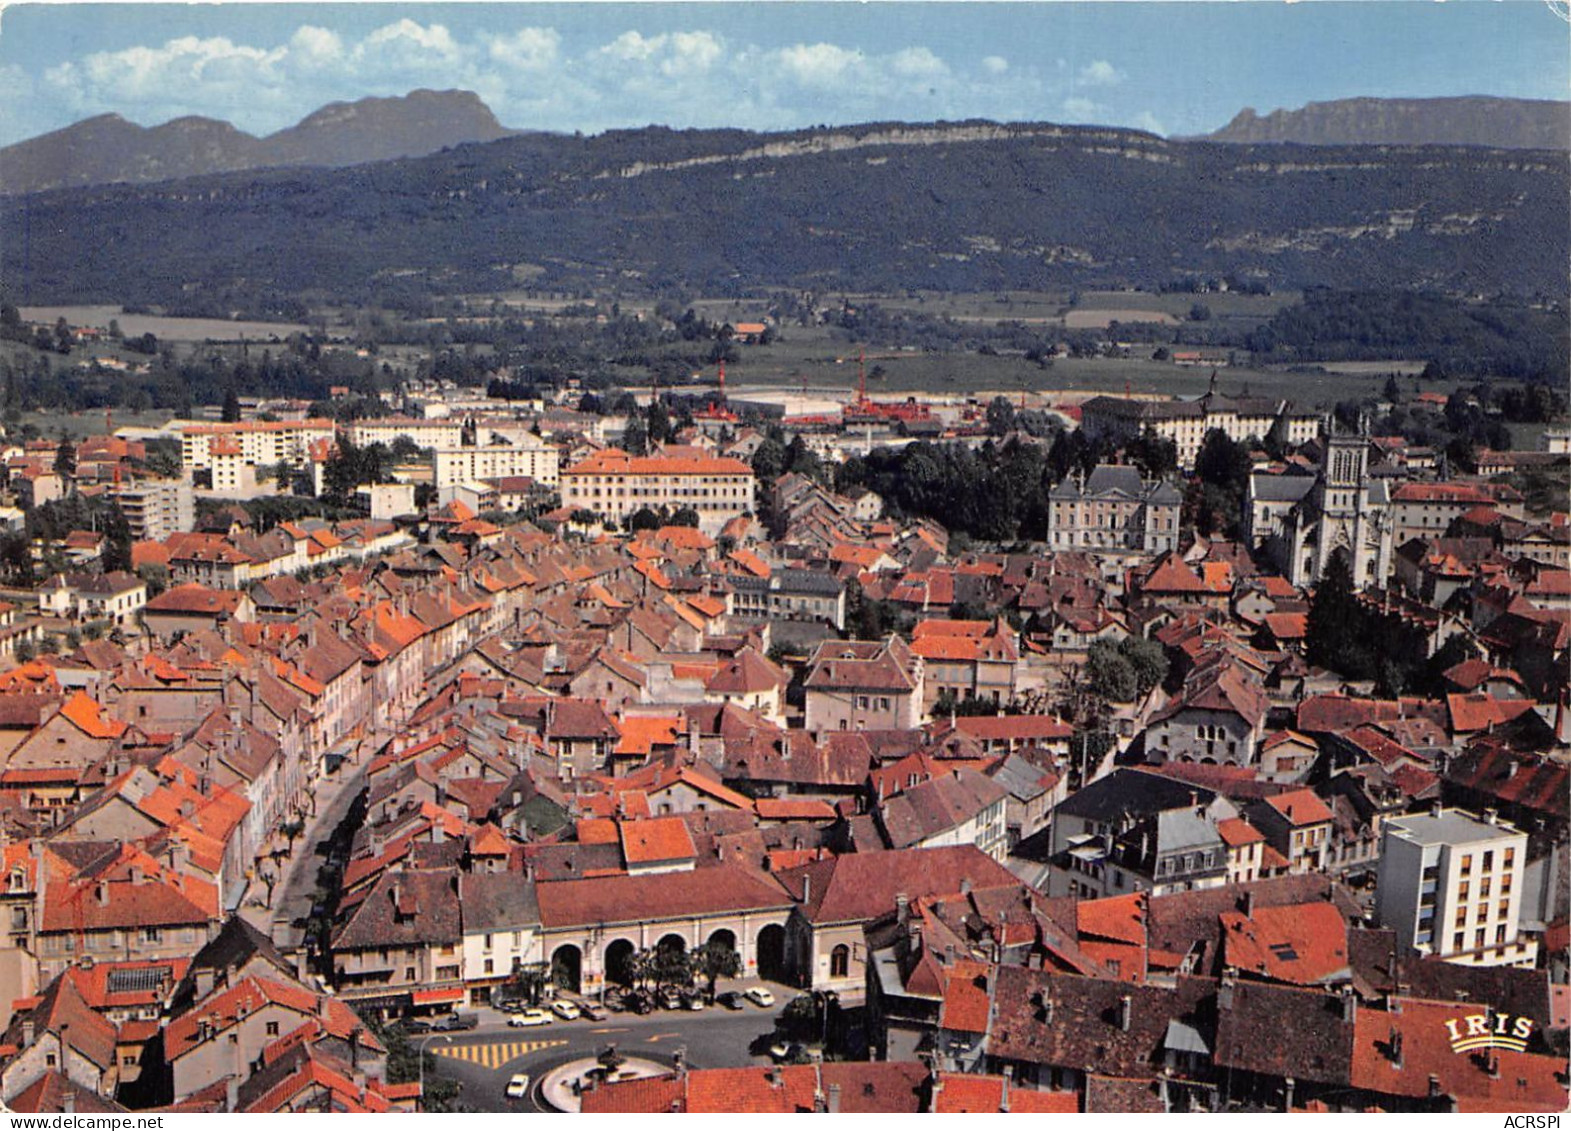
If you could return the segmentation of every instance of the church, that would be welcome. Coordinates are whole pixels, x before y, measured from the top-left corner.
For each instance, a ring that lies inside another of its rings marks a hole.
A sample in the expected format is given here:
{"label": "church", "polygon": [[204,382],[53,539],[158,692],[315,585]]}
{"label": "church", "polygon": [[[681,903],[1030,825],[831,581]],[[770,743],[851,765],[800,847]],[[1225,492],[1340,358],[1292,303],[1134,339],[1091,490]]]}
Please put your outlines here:
{"label": "church", "polygon": [[1340,432],[1328,420],[1323,437],[1325,459],[1317,474],[1251,475],[1245,518],[1250,545],[1265,556],[1295,586],[1308,586],[1321,579],[1333,554],[1341,550],[1346,555],[1355,588],[1382,584],[1391,569],[1395,528],[1389,481],[1370,475],[1368,429],[1362,425],[1357,432]]}

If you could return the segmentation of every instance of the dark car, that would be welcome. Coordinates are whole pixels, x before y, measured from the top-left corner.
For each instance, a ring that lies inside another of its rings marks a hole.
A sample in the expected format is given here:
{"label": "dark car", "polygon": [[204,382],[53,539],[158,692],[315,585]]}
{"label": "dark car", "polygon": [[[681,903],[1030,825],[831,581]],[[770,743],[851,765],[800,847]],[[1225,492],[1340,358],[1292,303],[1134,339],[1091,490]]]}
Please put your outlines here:
{"label": "dark car", "polygon": [[502,999],[495,1003],[495,1008],[500,1011],[506,1013],[516,1013],[520,1012],[527,1007],[528,1003],[524,999],[518,998]]}
{"label": "dark car", "polygon": [[604,1009],[598,1005],[587,1001],[577,1003],[581,1017],[587,1020],[594,1021],[604,1020],[606,1014]]}
{"label": "dark car", "polygon": [[411,1035],[423,1034],[431,1032],[433,1028],[431,1021],[423,1018],[406,1018],[399,1022],[404,1032]]}
{"label": "dark car", "polygon": [[453,1013],[439,1020],[434,1027],[437,1031],[446,1032],[462,1031],[476,1028],[479,1022],[477,1016],[473,1014],[467,1014]]}
{"label": "dark car", "polygon": [[646,1015],[654,1012],[656,1005],[653,995],[640,990],[624,999],[624,1003],[631,1012],[640,1015]]}
{"label": "dark car", "polygon": [[734,1011],[744,1010],[743,996],[738,992],[728,991],[716,995],[715,1004],[727,1010]]}

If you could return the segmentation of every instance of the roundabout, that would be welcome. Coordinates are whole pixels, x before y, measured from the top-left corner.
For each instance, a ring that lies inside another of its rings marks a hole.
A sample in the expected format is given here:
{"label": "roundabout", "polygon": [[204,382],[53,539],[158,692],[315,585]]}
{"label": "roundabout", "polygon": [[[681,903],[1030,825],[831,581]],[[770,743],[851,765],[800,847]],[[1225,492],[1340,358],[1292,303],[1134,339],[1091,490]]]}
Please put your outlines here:
{"label": "roundabout", "polygon": [[[539,1081],[539,1098],[544,1106],[558,1111],[576,1113],[580,1111],[580,1096],[584,1090],[599,1083],[647,1078],[666,1074],[671,1071],[671,1065],[644,1057],[603,1054],[599,1057],[583,1057],[574,1059],[550,1069]],[[614,1045],[608,1052],[614,1054]]]}

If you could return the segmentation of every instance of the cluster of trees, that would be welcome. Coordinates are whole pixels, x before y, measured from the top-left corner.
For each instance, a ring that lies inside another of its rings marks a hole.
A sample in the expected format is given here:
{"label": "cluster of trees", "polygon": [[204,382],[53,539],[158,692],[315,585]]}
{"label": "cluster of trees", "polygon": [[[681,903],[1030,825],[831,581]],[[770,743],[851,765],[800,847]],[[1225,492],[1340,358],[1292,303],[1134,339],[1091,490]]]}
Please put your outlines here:
{"label": "cluster of trees", "polygon": [[712,997],[717,980],[737,976],[741,971],[741,962],[736,950],[722,939],[714,939],[689,951],[679,946],[667,945],[635,950],[617,956],[608,966],[607,975],[610,980],[626,987],[643,990],[690,989],[701,980],[707,994]]}
{"label": "cluster of trees", "polygon": [[1197,527],[1202,534],[1219,534],[1228,538],[1237,538],[1252,467],[1248,444],[1234,441],[1219,429],[1212,429],[1206,434],[1196,458],[1195,472],[1186,490],[1182,515],[1185,524]]}
{"label": "cluster of trees", "polygon": [[1300,303],[1285,308],[1249,334],[1244,343],[1261,361],[1276,362],[1401,358],[1425,358],[1427,378],[1487,375],[1554,384],[1562,382],[1571,362],[1563,313],[1505,301],[1474,305],[1444,296],[1389,290],[1340,290],[1309,288]]}
{"label": "cluster of trees", "polygon": [[1094,642],[1087,652],[1086,677],[1091,691],[1107,703],[1130,702],[1148,693],[1167,678],[1170,663],[1162,646],[1156,641],[1130,636],[1116,643],[1105,640]]}
{"label": "cluster of trees", "polygon": [[385,444],[377,443],[364,447],[357,446],[347,435],[341,435],[336,450],[324,464],[323,495],[329,501],[340,506],[348,506],[353,502],[355,489],[359,486],[387,482],[393,460],[392,452]]}
{"label": "cluster of trees", "polygon": [[643,506],[629,515],[626,521],[626,529],[631,532],[647,530],[656,530],[665,526],[680,526],[696,528],[700,525],[700,517],[696,509],[688,506],[672,509],[662,506],[658,508]]}
{"label": "cluster of trees", "polygon": [[1462,636],[1452,637],[1430,658],[1382,648],[1376,618],[1358,602],[1346,554],[1334,553],[1314,592],[1307,620],[1305,645],[1309,661],[1353,680],[1374,680],[1377,694],[1386,698],[1404,694],[1443,695],[1444,689],[1443,672],[1473,655]]}

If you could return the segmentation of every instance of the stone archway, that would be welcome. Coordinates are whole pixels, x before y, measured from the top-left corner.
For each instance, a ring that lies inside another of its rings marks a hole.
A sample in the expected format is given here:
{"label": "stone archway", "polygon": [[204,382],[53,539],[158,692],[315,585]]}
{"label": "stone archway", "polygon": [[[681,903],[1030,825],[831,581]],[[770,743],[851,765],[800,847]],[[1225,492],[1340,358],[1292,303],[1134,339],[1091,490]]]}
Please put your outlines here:
{"label": "stone archway", "polygon": [[783,983],[788,982],[786,934],[784,927],[777,924],[768,924],[759,931],[756,946],[758,976],[764,980]]}
{"label": "stone archway", "polygon": [[551,958],[551,981],[559,989],[574,993],[581,992],[582,980],[582,952],[576,945],[564,944],[554,951]]}
{"label": "stone archway", "polygon": [[625,987],[633,985],[636,980],[633,964],[636,948],[633,942],[624,938],[619,938],[607,945],[604,955],[605,978],[609,981]]}

